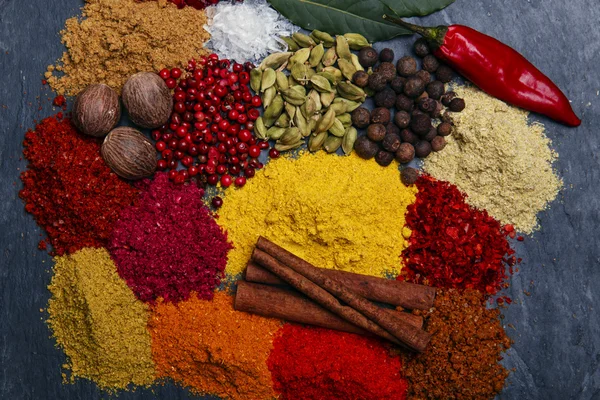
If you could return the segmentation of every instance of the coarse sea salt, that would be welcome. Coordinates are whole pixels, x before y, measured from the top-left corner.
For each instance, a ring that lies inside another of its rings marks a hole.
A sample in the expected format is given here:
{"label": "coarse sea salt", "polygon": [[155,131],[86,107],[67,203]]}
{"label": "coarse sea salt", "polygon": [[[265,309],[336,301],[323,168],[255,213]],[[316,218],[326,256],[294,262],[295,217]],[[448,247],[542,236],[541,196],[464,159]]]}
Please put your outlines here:
{"label": "coarse sea salt", "polygon": [[209,21],[203,28],[212,35],[207,45],[221,57],[231,59],[241,63],[246,61],[257,62],[272,52],[286,51],[287,45],[280,37],[289,36],[300,29],[280,14],[269,6],[265,0],[248,0],[242,3],[236,2],[221,2],[214,6],[209,7],[205,10]]}

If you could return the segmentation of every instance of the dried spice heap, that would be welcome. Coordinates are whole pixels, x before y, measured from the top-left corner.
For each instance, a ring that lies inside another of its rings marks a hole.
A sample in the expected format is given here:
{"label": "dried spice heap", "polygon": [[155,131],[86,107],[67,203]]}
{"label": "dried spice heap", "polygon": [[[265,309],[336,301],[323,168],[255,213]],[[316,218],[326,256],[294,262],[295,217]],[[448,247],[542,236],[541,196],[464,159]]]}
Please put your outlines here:
{"label": "dried spice heap", "polygon": [[438,179],[451,182],[468,195],[467,202],[472,205],[487,212],[504,224],[512,224],[517,230],[528,234],[533,232],[538,226],[536,215],[546,207],[556,196],[562,186],[562,182],[552,169],[552,164],[558,155],[550,148],[551,142],[545,135],[543,125],[537,123],[529,124],[527,120],[527,112],[508,105],[472,87],[457,88],[457,93],[465,99],[467,106],[462,113],[453,115],[454,125],[453,136],[448,138],[448,144],[443,152],[434,154],[425,161],[424,170]]}
{"label": "dried spice heap", "polygon": [[405,380],[401,378],[401,359],[390,355],[389,348],[377,339],[369,337],[317,328],[313,328],[290,324],[286,324],[274,342],[274,347],[268,361],[276,390],[281,393],[281,398],[288,400],[296,399],[302,400],[355,399],[401,400],[406,398],[407,385]]}
{"label": "dried spice heap", "polygon": [[384,277],[387,272],[396,273],[400,270],[400,256],[407,243],[399,227],[404,226],[406,207],[414,201],[416,188],[404,186],[400,181],[397,170],[386,169],[353,155],[346,157],[333,156],[323,152],[312,154],[302,153],[298,159],[282,158],[272,161],[242,189],[227,194],[217,223],[226,228],[235,247],[230,253],[226,272],[234,276],[242,272],[260,235],[276,242],[281,246],[318,267],[343,270]]}
{"label": "dried spice heap", "polygon": [[158,173],[153,181],[145,180],[141,185],[144,189],[140,197],[139,206],[131,207],[123,211],[118,222],[114,226],[114,230],[109,246],[109,250],[117,265],[119,274],[125,279],[138,298],[144,301],[153,301],[160,296],[167,301],[177,301],[188,298],[193,290],[202,299],[212,299],[214,289],[220,282],[227,260],[227,254],[232,245],[227,242],[227,236],[215,222],[202,200],[204,191],[195,185],[176,185],[170,182],[165,173]]}
{"label": "dried spice heap", "polygon": [[512,265],[515,261],[514,255],[499,223],[485,212],[473,208],[465,203],[465,196],[453,185],[423,176],[417,180],[418,192],[415,203],[409,206],[406,219],[408,228],[412,230],[409,247],[403,252],[404,262],[403,274],[400,278],[419,283],[424,283],[443,288],[473,288],[487,294],[494,294],[500,289],[505,276],[506,261]]}
{"label": "dried spice heap", "polygon": [[433,335],[427,351],[418,355],[411,355],[404,353],[404,375],[408,381],[409,399],[478,399],[485,400],[493,398],[502,390],[508,372],[499,362],[502,358],[501,354],[509,348],[511,343],[500,323],[498,310],[485,308],[483,294],[474,290],[468,290],[461,294],[458,290],[438,291],[434,308],[430,311],[415,311],[415,314],[421,315],[425,318],[426,330]]}
{"label": "dried spice heap", "polygon": [[271,350],[273,336],[280,326],[279,321],[233,310],[233,297],[218,291],[211,302],[200,300],[194,296],[186,301],[175,304],[160,302],[155,306],[149,326],[152,337],[152,350],[158,377],[169,377],[189,387],[195,392],[201,394],[212,394],[229,399],[265,399],[274,397],[270,373],[267,367],[267,359]]}
{"label": "dried spice heap", "polygon": [[91,379],[104,389],[113,390],[127,388],[130,383],[143,386],[153,383],[155,373],[151,352],[151,339],[147,328],[148,310],[145,304],[137,300],[124,281],[119,278],[115,266],[106,250],[85,248],[69,256],[55,258],[54,274],[49,289],[52,295],[48,305],[49,318],[48,322],[59,346],[63,348],[68,358],[67,368],[72,372],[72,378],[77,377]]}
{"label": "dried spice heap", "polygon": [[189,59],[199,57],[207,52],[202,46],[210,37],[202,28],[206,21],[205,13],[190,7],[180,10],[174,5],[163,1],[137,2],[133,0],[87,0],[83,12],[83,20],[72,18],[67,20],[65,28],[62,32],[62,41],[67,48],[58,65],[48,67],[46,77],[53,90],[61,94],[76,95],[91,83],[105,83],[119,92],[128,77],[136,72],[149,71],[158,71],[166,67],[186,67]]}
{"label": "dried spice heap", "polygon": [[[54,117],[48,117],[36,126],[35,130],[26,133],[24,143],[24,156],[29,161],[28,170],[20,176],[24,186],[19,196],[24,200],[26,211],[32,214],[37,222],[47,233],[55,254],[61,255],[74,252],[84,247],[101,247],[106,245],[114,224],[122,209],[134,203],[137,199],[138,191],[119,179],[106,165],[100,155],[100,146],[98,140],[78,133],[68,119],[60,120]],[[41,242],[39,248],[45,248],[45,243]]]}

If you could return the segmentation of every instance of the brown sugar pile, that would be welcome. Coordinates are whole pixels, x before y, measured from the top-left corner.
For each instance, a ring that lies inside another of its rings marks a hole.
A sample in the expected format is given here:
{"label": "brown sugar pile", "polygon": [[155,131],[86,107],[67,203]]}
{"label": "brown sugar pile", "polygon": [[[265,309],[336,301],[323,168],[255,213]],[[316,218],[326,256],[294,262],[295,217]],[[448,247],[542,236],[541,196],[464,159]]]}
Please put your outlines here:
{"label": "brown sugar pile", "polygon": [[500,323],[498,310],[485,308],[483,295],[474,289],[462,292],[452,289],[443,291],[439,289],[433,308],[429,311],[414,311],[424,317],[427,331],[434,335],[426,351],[418,355],[404,355],[403,369],[409,384],[408,399],[492,399],[502,390],[508,372],[499,362],[502,358],[502,353],[510,347],[511,343]]}
{"label": "brown sugar pile", "polygon": [[66,21],[65,29],[60,33],[67,50],[57,64],[49,66],[45,76],[53,90],[60,94],[76,95],[88,85],[94,83],[105,83],[119,92],[129,76],[137,72],[146,71],[158,71],[163,68],[185,67],[190,59],[197,58],[207,53],[203,46],[210,36],[203,28],[206,21],[205,13],[190,7],[179,9],[173,4],[166,1],[138,2],[134,0],[87,0],[83,12],[83,19],[73,18]]}

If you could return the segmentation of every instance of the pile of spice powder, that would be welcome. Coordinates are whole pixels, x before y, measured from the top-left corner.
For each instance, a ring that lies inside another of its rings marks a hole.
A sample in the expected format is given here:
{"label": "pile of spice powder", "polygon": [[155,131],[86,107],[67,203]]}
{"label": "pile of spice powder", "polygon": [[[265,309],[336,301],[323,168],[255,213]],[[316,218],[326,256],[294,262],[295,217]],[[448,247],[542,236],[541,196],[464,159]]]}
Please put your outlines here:
{"label": "pile of spice powder", "polygon": [[189,59],[199,57],[207,53],[202,46],[210,37],[203,29],[206,19],[205,13],[190,7],[180,10],[174,5],[165,1],[136,2],[135,0],[87,0],[83,12],[83,19],[73,18],[67,20],[65,28],[61,33],[63,42],[67,49],[57,65],[48,67],[46,78],[53,90],[60,94],[76,95],[91,83],[105,83],[120,93],[122,87],[128,77],[137,72],[148,71],[158,71],[167,67],[187,67]]}
{"label": "pile of spice powder", "polygon": [[265,399],[275,397],[270,374],[267,365],[267,359],[272,348],[273,336],[280,326],[280,321],[233,310],[233,297],[223,292],[216,292],[213,301],[200,300],[195,295],[183,302],[176,304],[159,301],[153,308],[153,313],[149,323],[152,340],[152,353],[159,377],[169,377],[182,384],[191,388],[193,392],[200,394],[210,394],[229,399]]}
{"label": "pile of spice powder", "polygon": [[406,398],[407,384],[401,374],[401,357],[390,355],[390,348],[378,339],[358,335],[319,328],[301,326],[293,324],[286,324],[274,341],[274,348],[267,362],[272,374],[275,388],[284,400],[325,400],[334,399],[401,400]]}
{"label": "pile of spice powder", "polygon": [[[74,252],[84,247],[101,247],[106,245],[114,224],[122,209],[133,204],[137,199],[138,191],[117,177],[106,165],[100,155],[100,145],[97,139],[85,136],[77,132],[69,119],[59,119],[50,116],[38,124],[34,130],[26,133],[24,143],[24,155],[29,162],[27,171],[20,176],[24,186],[19,195],[24,200],[26,211],[32,214],[37,222],[46,232],[55,254],[61,255]],[[40,248],[45,248],[45,242],[41,242]]]}
{"label": "pile of spice powder", "polygon": [[145,180],[140,184],[143,190],[140,196],[139,205],[130,207],[124,210],[115,226],[109,245],[109,251],[116,263],[120,276],[124,278],[139,299],[152,302],[160,296],[167,301],[177,301],[188,298],[192,291],[196,292],[201,299],[211,299],[215,287],[220,283],[227,261],[227,254],[231,247],[226,235],[217,224],[202,200],[205,191],[192,184],[178,185],[170,182],[166,173],[157,173],[153,181]]}
{"label": "pile of spice powder", "polygon": [[321,152],[315,154],[301,153],[298,159],[283,157],[272,161],[243,188],[227,194],[219,214],[218,223],[226,228],[235,247],[230,253],[226,272],[234,276],[243,271],[259,236],[264,236],[318,267],[343,270],[375,276],[384,276],[388,273],[397,274],[400,269],[400,256],[408,241],[402,236],[406,207],[415,201],[416,188],[402,185],[397,169],[385,168],[354,155],[341,157]]}
{"label": "pile of spice powder", "polygon": [[466,204],[464,195],[454,186],[448,183],[439,181],[427,176],[420,176],[417,181],[418,192],[415,203],[409,206],[406,218],[407,226],[412,230],[409,247],[403,252],[404,262],[401,279],[444,288],[477,289],[487,294],[494,294],[502,288],[503,281],[506,277],[506,263],[513,264],[515,260],[512,250],[499,223],[483,211],[478,210]]}
{"label": "pile of spice powder", "polygon": [[404,375],[408,381],[409,399],[463,399],[484,400],[493,399],[502,389],[509,372],[499,362],[502,358],[502,353],[510,347],[511,342],[500,324],[498,309],[487,309],[484,305],[484,297],[480,292],[473,290],[459,291],[453,289],[438,291],[434,306],[430,311],[414,311],[423,316],[427,331],[433,335],[426,352],[417,355],[404,352]]}
{"label": "pile of spice powder", "polygon": [[562,185],[562,180],[553,172],[552,164],[558,155],[550,148],[551,142],[545,135],[543,124],[529,124],[527,120],[528,112],[508,105],[472,87],[461,87],[456,89],[458,96],[464,98],[467,105],[464,111],[453,115],[455,125],[452,136],[447,138],[448,143],[443,152],[434,153],[424,161],[424,171],[437,178],[453,183],[462,191],[468,195],[467,202],[480,209],[484,209],[503,224],[512,224],[519,231],[530,234],[538,227],[536,214],[545,209],[550,202],[555,199]]}
{"label": "pile of spice powder", "polygon": [[151,338],[147,328],[149,312],[145,304],[137,300],[124,281],[118,276],[115,266],[106,250],[86,248],[70,255],[55,258],[54,274],[49,289],[52,295],[48,307],[49,317],[48,322],[59,346],[63,348],[68,358],[68,364],[64,366],[72,372],[71,379],[77,377],[91,379],[101,388],[107,390],[126,389],[130,383],[140,386],[150,385],[154,381],[155,373],[151,350]]}

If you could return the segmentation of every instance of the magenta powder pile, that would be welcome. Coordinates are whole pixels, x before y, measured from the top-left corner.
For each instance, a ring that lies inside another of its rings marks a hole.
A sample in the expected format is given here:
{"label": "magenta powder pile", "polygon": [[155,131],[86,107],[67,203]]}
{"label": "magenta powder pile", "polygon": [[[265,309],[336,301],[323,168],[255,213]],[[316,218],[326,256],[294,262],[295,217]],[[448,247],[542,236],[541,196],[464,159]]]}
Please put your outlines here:
{"label": "magenta powder pile", "polygon": [[142,192],[137,206],[133,206],[124,210],[115,226],[109,245],[109,251],[115,262],[120,275],[132,289],[141,301],[152,302],[160,297],[171,303],[187,299],[192,291],[197,293],[199,298],[212,300],[214,288],[221,282],[227,261],[227,254],[231,247],[226,235],[216,223],[210,212],[202,201],[203,190],[194,185],[175,185],[169,181],[167,174],[158,172],[153,181],[146,180],[141,183]]}

